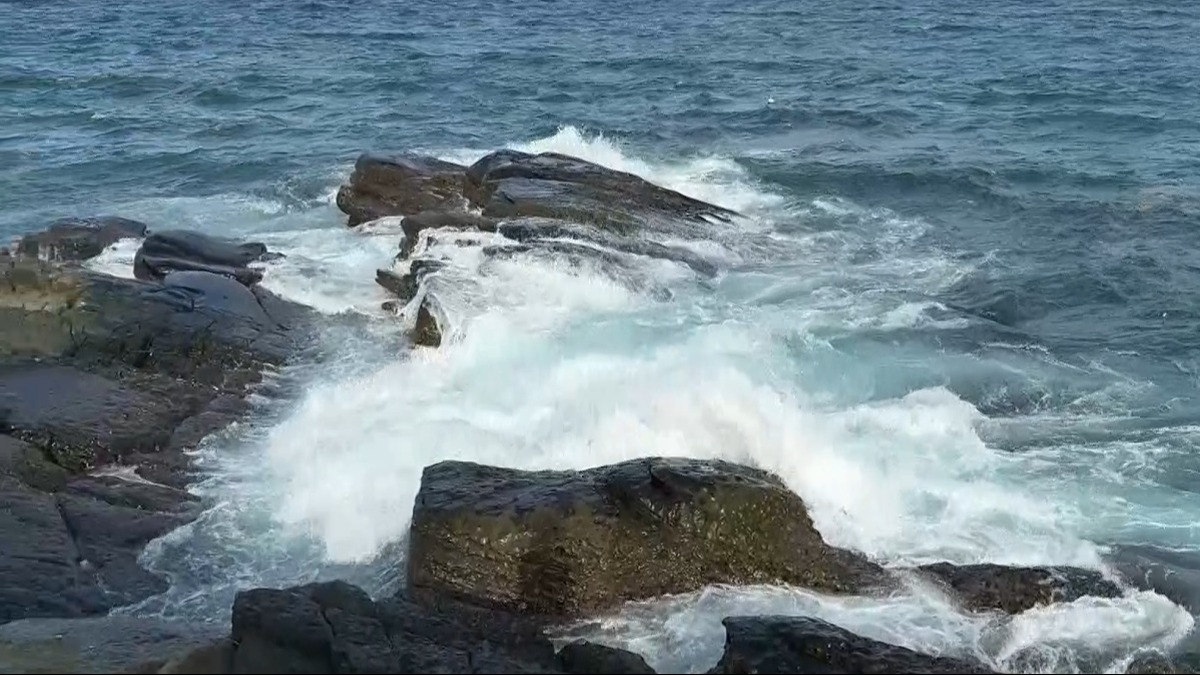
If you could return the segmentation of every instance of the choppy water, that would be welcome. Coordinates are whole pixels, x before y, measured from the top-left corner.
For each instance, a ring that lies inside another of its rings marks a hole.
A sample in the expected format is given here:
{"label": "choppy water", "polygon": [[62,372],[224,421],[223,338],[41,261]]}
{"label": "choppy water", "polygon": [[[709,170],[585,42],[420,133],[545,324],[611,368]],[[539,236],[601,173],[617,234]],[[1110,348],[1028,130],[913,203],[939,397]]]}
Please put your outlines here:
{"label": "choppy water", "polygon": [[[334,318],[325,342],[329,358],[286,375],[305,389],[292,404],[266,403],[258,420],[211,440],[199,458],[213,478],[198,487],[216,505],[202,520],[155,543],[146,563],[172,576],[175,588],[136,611],[221,619],[236,588],[339,576],[385,588],[423,466],[448,456],[523,467],[583,467],[646,454],[718,456],[774,469],[807,500],[826,538],[896,564],[939,560],[1097,565],[1108,546],[1140,544],[1195,555],[1200,548],[1200,257],[1194,247],[1200,204],[1200,9],[1186,3],[1079,0],[1075,2],[791,1],[699,2],[219,3],[208,0],[132,4],[8,1],[0,14],[0,235],[35,228],[60,215],[107,213],[262,240],[288,254],[263,283]],[[471,249],[452,249],[456,282],[439,288],[459,340],[437,352],[402,358],[372,276],[396,251],[398,232],[348,232],[330,199],[360,149],[419,149],[462,162],[502,146],[573,153],[744,212],[746,221],[689,245],[722,267],[714,281],[661,261],[631,260],[624,275],[528,259],[484,264]],[[943,653],[974,653],[1005,669],[1117,669],[1136,646],[1174,644],[1193,626],[1187,611],[1150,592],[1026,613],[1006,626],[959,614],[927,593],[875,602],[764,589],[714,591],[632,609],[592,630],[646,653],[660,668],[707,668],[720,652],[721,615],[768,610],[817,614],[870,636]],[[123,271],[137,246],[131,242],[95,264]]]}

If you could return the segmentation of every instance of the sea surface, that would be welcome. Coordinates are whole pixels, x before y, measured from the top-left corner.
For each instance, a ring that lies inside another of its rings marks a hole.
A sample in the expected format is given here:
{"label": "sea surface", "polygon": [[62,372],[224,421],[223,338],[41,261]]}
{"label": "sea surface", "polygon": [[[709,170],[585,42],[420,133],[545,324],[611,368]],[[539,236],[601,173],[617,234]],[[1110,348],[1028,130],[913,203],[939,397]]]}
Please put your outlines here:
{"label": "sea surface", "polygon": [[[196,457],[209,478],[195,487],[212,506],[202,519],[151,544],[143,562],[171,578],[169,593],[123,611],[222,621],[236,589],[342,576],[382,593],[398,583],[395,572],[422,466],[450,457],[529,468],[581,468],[649,454],[719,457],[772,469],[805,498],[824,537],[894,565],[937,561],[1089,565],[1130,555],[1160,557],[1196,579],[1200,559],[1200,4],[1151,0],[826,0],[289,2],[6,0],[0,3],[0,238],[39,228],[58,216],[112,214],[264,242],[288,256],[268,269],[264,285],[329,317],[321,358],[284,371],[252,420],[208,440]],[[373,273],[396,253],[397,229],[348,230],[332,199],[359,151],[415,150],[466,162],[501,147],[575,154],[740,211],[746,217],[687,245],[721,267],[713,280],[666,261],[630,259],[621,273],[542,258],[483,264],[476,249],[458,249],[438,293],[451,320],[447,347],[407,355],[397,319],[382,312]],[[634,606],[576,631],[637,650],[668,672],[708,669],[721,653],[722,615],[765,612],[814,614],[869,636],[937,653],[973,655],[1007,671],[1120,671],[1137,648],[1176,646],[1194,626],[1188,609],[1153,591],[1034,610],[1005,623],[963,614],[925,591],[883,600],[833,598],[788,589],[718,589]],[[124,242],[92,265],[125,275],[138,242]]]}

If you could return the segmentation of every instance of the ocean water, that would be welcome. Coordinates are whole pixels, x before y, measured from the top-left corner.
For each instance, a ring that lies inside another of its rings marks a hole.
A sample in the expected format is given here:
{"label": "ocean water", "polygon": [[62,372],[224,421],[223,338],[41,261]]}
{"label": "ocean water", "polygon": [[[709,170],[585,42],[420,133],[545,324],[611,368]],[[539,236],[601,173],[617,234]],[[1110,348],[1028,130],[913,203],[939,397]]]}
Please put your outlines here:
{"label": "ocean water", "polygon": [[[143,563],[171,578],[171,591],[125,611],[221,622],[237,589],[342,577],[381,593],[397,585],[396,568],[422,466],[450,457],[528,468],[581,468],[649,454],[721,457],[774,470],[805,498],[824,537],[894,565],[939,561],[1098,566],[1131,549],[1200,569],[1200,256],[1194,247],[1200,212],[1200,8],[1185,3],[1079,0],[968,2],[811,0],[403,3],[186,1],[130,4],[5,0],[0,11],[0,236],[18,235],[60,216],[108,213],[265,242],[288,257],[268,267],[264,285],[325,315],[321,357],[284,371],[254,418],[208,440],[196,455],[208,478],[194,487],[212,506],[202,518],[150,545]],[[394,221],[351,232],[331,199],[360,150],[415,150],[467,162],[501,146],[571,153],[740,211],[745,217],[696,240],[679,241],[720,267],[712,280],[670,263],[627,256],[621,266],[571,266],[550,257],[484,261],[476,248],[441,245],[454,262],[432,288],[447,310],[449,343],[438,351],[404,352],[398,320],[383,314],[373,272],[393,257],[401,237]],[[720,654],[723,615],[776,612],[817,615],[869,636],[937,653],[972,655],[1008,672],[1120,672],[1137,649],[1174,647],[1195,623],[1188,609],[1153,591],[1034,610],[1007,621],[961,614],[928,588],[885,599],[832,598],[789,589],[718,589],[636,605],[567,631],[635,649],[667,672],[708,669]],[[91,264],[125,275],[138,242],[124,242]]]}

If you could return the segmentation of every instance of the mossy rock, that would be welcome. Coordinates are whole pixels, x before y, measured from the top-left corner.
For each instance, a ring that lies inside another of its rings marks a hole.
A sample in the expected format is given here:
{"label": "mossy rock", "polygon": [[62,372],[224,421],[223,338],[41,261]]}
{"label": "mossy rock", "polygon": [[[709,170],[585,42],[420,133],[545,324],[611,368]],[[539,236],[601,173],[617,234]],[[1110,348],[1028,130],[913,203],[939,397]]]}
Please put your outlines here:
{"label": "mossy rock", "polygon": [[425,469],[411,525],[408,579],[414,593],[428,590],[460,596],[487,605],[549,617],[576,617],[611,608],[627,601],[698,590],[710,584],[791,584],[829,593],[860,593],[890,585],[886,573],[859,554],[828,545],[814,527],[803,501],[771,473],[723,461],[668,458],[644,458],[584,471],[523,471],[455,461],[441,462]]}

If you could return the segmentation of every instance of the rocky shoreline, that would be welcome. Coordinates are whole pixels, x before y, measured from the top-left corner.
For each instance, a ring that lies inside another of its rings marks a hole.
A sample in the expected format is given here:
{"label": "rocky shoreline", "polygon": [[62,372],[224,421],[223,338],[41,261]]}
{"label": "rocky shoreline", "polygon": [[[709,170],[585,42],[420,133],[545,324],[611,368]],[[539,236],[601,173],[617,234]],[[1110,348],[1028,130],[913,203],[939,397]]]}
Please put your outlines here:
{"label": "rocky shoreline", "polygon": [[[906,569],[886,568],[858,552],[831,546],[815,528],[802,498],[767,471],[723,461],[651,456],[583,471],[525,471],[454,461],[426,466],[411,517],[404,588],[393,597],[375,598],[344,582],[242,591],[234,603],[229,627],[195,626],[105,614],[163,591],[167,582],[142,568],[137,559],[146,543],[195,518],[204,506],[185,490],[194,476],[187,454],[204,438],[248,413],[247,394],[312,343],[311,312],[261,288],[262,265],[280,255],[255,242],[231,242],[188,231],[156,230],[130,219],[108,217],[60,221],[0,254],[0,513],[0,672],[346,673],[443,672],[654,673],[638,654],[578,641],[556,650],[545,629],[612,610],[626,602],[700,590],[709,585],[782,584],[837,595],[887,596],[921,584],[938,588],[966,612],[985,613],[999,621],[1032,608],[1086,597],[1116,598],[1132,588],[1164,587],[1146,566],[1129,566],[1123,580],[1085,569],[936,564]],[[545,254],[618,266],[605,249],[673,260],[705,278],[716,270],[692,251],[647,240],[643,233],[679,234],[728,225],[738,214],[573,157],[503,150],[467,167],[419,155],[363,156],[336,200],[352,228],[395,217],[406,235],[392,267],[372,272],[393,298],[383,305],[406,323],[414,348],[438,348],[448,337],[446,320],[430,284],[445,268],[431,244],[448,235],[493,257]],[[714,673],[855,672],[994,672],[972,655],[931,655],[865,638],[813,617],[727,617],[726,644]],[[119,239],[143,239],[128,280],[91,272],[83,264]],[[1184,662],[1148,654],[1128,672],[1195,672]]]}

